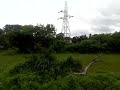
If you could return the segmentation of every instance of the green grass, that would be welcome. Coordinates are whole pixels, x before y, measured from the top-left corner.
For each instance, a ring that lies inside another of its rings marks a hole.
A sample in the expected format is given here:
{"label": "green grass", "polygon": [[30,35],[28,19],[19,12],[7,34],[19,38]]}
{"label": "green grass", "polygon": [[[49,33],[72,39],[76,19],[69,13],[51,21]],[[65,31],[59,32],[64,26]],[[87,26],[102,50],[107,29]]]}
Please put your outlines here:
{"label": "green grass", "polygon": [[[100,62],[93,65],[89,70],[89,72],[93,73],[94,72],[114,72],[119,73],[120,71],[120,54],[103,54],[101,57],[101,58],[103,62]],[[16,65],[20,63],[22,63],[26,61],[26,58],[25,57],[30,55],[20,54],[16,54],[15,51],[11,50],[6,50],[8,51],[0,51],[0,74],[7,72],[11,69]],[[57,54],[55,55],[58,60],[65,60],[68,56],[72,56],[74,58],[78,59],[80,63],[83,63],[81,64],[85,67],[91,60],[97,56],[97,54],[77,54],[79,53],[75,54],[66,53],[64,54]]]}
{"label": "green grass", "polygon": [[7,72],[11,69],[16,65],[20,63],[22,63],[26,60],[25,56],[27,55],[21,54],[16,54],[16,52],[12,50],[7,50],[3,51],[0,51],[0,74],[6,73]]}
{"label": "green grass", "polygon": [[[100,59],[104,62],[100,62],[93,65],[92,66],[89,70],[91,72],[114,72],[119,73],[120,71],[120,54],[102,54],[101,58]],[[57,54],[56,57],[60,60],[65,60],[68,56],[72,56],[72,57],[77,59],[81,62],[84,67],[93,59],[98,55],[96,54]]]}
{"label": "green grass", "polygon": [[[18,64],[20,63],[24,63],[27,59],[25,58],[30,56],[30,54],[17,54],[15,51],[11,50],[7,50],[5,51],[0,51],[0,90],[17,90],[18,88],[22,90],[59,90],[57,89],[62,90],[87,90],[85,89],[92,90],[97,90],[99,87],[99,90],[120,90],[120,69],[119,71],[120,65],[120,54],[103,54],[101,57],[101,58],[103,62],[100,62],[93,65],[89,70],[89,74],[85,76],[73,74],[70,74],[64,77],[59,77],[56,79],[49,79],[56,75],[51,74],[49,75],[53,75],[51,77],[46,74],[41,79],[42,74],[40,75],[33,72],[32,71],[24,72],[16,73],[16,69],[14,68],[13,73],[9,73],[7,72]],[[80,62],[85,67],[91,60],[97,56],[97,54],[80,54],[76,53],[76,54],[65,53],[63,54],[55,54],[56,58],[61,61],[67,60],[65,59],[70,56],[71,56]],[[96,72],[108,72],[106,73],[94,73]],[[43,82],[44,78],[45,80],[43,84]],[[42,67],[44,66],[42,65],[41,65]],[[113,73],[110,72],[115,72]],[[39,68],[38,70],[40,70]],[[50,73],[49,71],[48,73]],[[42,80],[42,84],[41,82]],[[46,67],[46,64],[45,65]],[[21,67],[20,68],[21,70]],[[49,81],[46,81],[47,80]]]}

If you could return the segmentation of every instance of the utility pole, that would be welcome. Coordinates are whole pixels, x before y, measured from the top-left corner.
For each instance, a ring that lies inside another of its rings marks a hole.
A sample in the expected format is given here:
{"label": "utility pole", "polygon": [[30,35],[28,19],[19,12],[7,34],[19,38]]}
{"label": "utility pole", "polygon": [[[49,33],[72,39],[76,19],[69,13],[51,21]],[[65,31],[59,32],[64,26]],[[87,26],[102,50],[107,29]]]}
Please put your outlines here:
{"label": "utility pole", "polygon": [[69,22],[69,18],[73,17],[74,16],[70,16],[68,13],[68,10],[67,1],[65,1],[65,5],[64,10],[62,10],[59,12],[57,13],[63,13],[64,15],[64,16],[57,19],[62,19],[63,20],[61,33],[63,33],[65,38],[67,37],[68,38],[69,37],[70,39],[71,36]]}

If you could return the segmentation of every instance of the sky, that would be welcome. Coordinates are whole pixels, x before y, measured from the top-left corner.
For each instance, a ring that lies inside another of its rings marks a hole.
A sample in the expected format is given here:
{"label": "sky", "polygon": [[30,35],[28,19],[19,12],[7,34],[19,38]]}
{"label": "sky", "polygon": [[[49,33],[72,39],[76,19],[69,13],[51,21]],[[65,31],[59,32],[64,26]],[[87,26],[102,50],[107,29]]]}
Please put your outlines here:
{"label": "sky", "polygon": [[[69,19],[70,27],[70,29],[72,36],[77,36],[87,34],[87,35],[89,34],[108,33],[112,33],[116,31],[120,31],[120,0],[66,0],[68,5],[68,11],[70,15],[74,16],[73,18]],[[2,28],[7,24],[14,24],[27,25],[31,24],[33,25],[42,24],[46,25],[47,24],[51,24],[55,25],[58,34],[59,33],[61,32],[62,24],[62,20],[58,20],[58,18],[63,16],[63,14],[62,13],[58,13],[59,11],[64,10],[65,0],[0,0],[0,28]]]}

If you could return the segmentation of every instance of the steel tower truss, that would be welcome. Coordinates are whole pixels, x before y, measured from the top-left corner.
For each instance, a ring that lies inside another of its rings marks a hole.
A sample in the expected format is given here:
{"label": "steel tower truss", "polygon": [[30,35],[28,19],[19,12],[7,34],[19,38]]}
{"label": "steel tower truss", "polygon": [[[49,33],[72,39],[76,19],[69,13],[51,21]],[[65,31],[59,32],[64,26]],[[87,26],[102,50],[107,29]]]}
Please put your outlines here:
{"label": "steel tower truss", "polygon": [[64,15],[64,16],[57,19],[62,19],[63,20],[61,33],[65,34],[64,35],[64,37],[71,37],[70,29],[69,22],[69,18],[73,17],[74,16],[70,16],[68,13],[68,10],[67,1],[65,1],[65,5],[64,10],[62,10],[59,12],[57,13],[63,13]]}

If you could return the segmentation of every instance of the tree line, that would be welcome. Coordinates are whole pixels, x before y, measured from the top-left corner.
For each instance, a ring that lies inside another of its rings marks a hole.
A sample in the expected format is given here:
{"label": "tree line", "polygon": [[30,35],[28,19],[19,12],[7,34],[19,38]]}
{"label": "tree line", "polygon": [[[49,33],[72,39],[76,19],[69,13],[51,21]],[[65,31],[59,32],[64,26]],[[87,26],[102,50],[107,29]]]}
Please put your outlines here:
{"label": "tree line", "polygon": [[[57,35],[55,26],[51,24],[46,24],[48,25],[35,25],[37,26],[29,25],[6,25],[2,28],[4,29],[0,29],[0,49],[10,49],[8,48],[16,49],[21,52],[27,53],[38,52],[44,52],[50,50],[48,51],[60,53],[65,52],[70,52],[87,53],[98,53],[103,52],[108,53],[110,52],[115,53],[119,53],[120,51],[120,32],[116,32],[107,34],[93,34],[95,35],[89,34],[89,36],[84,35],[76,36],[75,36],[71,38],[68,37],[66,38],[63,33],[60,33],[58,34]],[[71,40],[71,42],[67,41],[65,40]]]}

